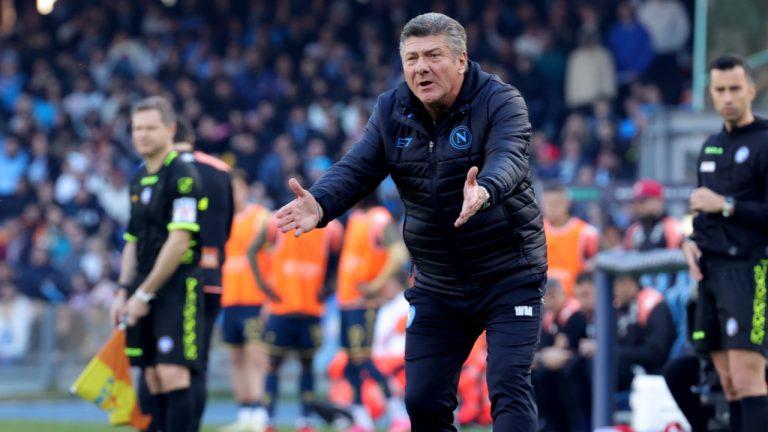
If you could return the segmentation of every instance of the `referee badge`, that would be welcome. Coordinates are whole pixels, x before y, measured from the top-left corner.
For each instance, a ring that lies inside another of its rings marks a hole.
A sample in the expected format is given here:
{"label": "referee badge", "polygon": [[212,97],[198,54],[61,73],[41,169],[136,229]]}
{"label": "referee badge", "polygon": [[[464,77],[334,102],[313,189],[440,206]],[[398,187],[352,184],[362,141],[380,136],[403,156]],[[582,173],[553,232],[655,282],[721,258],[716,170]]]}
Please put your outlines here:
{"label": "referee badge", "polygon": [[741,146],[736,152],[734,158],[735,162],[740,164],[745,162],[748,158],[750,154],[749,148],[745,146]]}
{"label": "referee badge", "polygon": [[406,327],[406,328],[410,328],[415,318],[416,310],[415,306],[410,305],[408,316]]}
{"label": "referee badge", "polygon": [[152,194],[152,190],[151,187],[145,187],[142,191],[140,197],[141,202],[146,205],[150,202]]}
{"label": "referee badge", "polygon": [[735,318],[732,317],[727,320],[726,327],[726,331],[728,336],[731,337],[735,336],[738,332],[738,323]]}
{"label": "referee badge", "polygon": [[174,344],[174,342],[172,338],[168,336],[163,336],[157,341],[158,350],[162,353],[166,354],[170,352],[173,348]]}

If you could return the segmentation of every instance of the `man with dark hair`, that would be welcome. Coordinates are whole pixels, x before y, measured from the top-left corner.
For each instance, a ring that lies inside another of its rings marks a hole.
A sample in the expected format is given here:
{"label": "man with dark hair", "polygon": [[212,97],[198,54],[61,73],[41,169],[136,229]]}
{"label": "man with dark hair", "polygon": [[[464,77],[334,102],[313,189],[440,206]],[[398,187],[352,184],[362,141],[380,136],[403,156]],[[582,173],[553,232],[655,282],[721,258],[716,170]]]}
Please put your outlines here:
{"label": "man with dark hair", "polygon": [[642,287],[635,275],[619,275],[614,278],[613,289],[617,314],[617,341],[618,391],[631,390],[635,367],[642,367],[648,374],[660,374],[666,362],[677,334],[670,310],[661,293],[654,288]]}
{"label": "man with dark hair", "polygon": [[547,290],[544,298],[546,311],[543,318],[542,335],[532,374],[541,425],[549,432],[577,430],[581,415],[573,400],[565,373],[566,366],[577,353],[580,340],[586,337],[587,322],[578,301],[567,296],[564,288],[558,279],[548,279]]}
{"label": "man with dark hair", "polygon": [[198,274],[200,222],[198,212],[204,197],[199,174],[195,166],[180,159],[173,147],[173,138],[176,127],[175,117],[169,103],[161,97],[150,97],[139,102],[132,111],[132,138],[134,147],[146,162],[130,185],[131,213],[122,257],[118,291],[113,306],[113,319],[116,325],[122,318],[128,323],[126,352],[133,366],[143,367],[146,383],[154,399],[152,428],[166,432],[190,432],[194,402],[190,387],[191,371],[198,371],[200,367],[204,319],[203,315],[202,288]]}
{"label": "man with dark hair", "polygon": [[199,171],[205,195],[200,207],[200,239],[201,247],[200,270],[200,280],[204,295],[204,306],[205,324],[201,355],[202,366],[199,373],[193,371],[191,384],[195,402],[195,416],[191,430],[198,431],[205,408],[207,393],[207,370],[211,339],[214,325],[220,309],[222,288],[222,268],[225,258],[225,245],[229,237],[234,213],[234,203],[232,181],[229,165],[218,159],[205,153],[194,150],[195,140],[194,130],[186,119],[178,117],[174,145],[183,161],[193,164]]}
{"label": "man with dark hair", "polygon": [[453,421],[459,373],[477,338],[485,329],[489,353],[487,375],[495,430],[535,431],[537,417],[530,372],[539,337],[547,264],[543,223],[533,191],[528,160],[531,128],[524,99],[514,87],[481,70],[478,64],[467,59],[466,32],[456,20],[438,13],[427,13],[411,19],[401,31],[400,50],[405,82],[380,96],[360,140],[307,191],[294,178],[288,182],[297,198],[276,213],[280,230],[300,235],[330,222],[374,190],[387,175],[391,175],[405,205],[404,239],[416,265],[415,285],[404,294],[411,305],[405,353],[407,377],[406,404],[414,431],[456,431]]}
{"label": "man with dark hair", "polygon": [[690,208],[696,212],[693,236],[682,245],[692,276],[700,284],[692,340],[697,351],[711,356],[729,403],[731,431],[768,431],[768,401],[765,376],[766,355],[768,346],[766,338],[766,274],[768,270],[768,151],[768,121],[753,115],[751,106],[756,90],[749,68],[741,57],[725,54],[710,65],[710,92],[714,105],[724,122],[723,130],[707,139],[700,154],[698,164],[698,187],[690,196]]}

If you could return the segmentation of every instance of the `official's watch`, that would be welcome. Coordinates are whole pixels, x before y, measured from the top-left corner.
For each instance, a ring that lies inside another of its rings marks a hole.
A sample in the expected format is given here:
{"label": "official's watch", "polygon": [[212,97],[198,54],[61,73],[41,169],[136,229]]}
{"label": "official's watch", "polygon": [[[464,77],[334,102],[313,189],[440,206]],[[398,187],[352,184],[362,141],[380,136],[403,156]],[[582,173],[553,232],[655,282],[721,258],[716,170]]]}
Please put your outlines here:
{"label": "official's watch", "polygon": [[724,202],[722,212],[722,216],[727,218],[733,215],[735,206],[735,201],[733,197],[727,196],[726,196],[724,200]]}
{"label": "official's watch", "polygon": [[148,293],[142,289],[138,289],[135,293],[136,297],[143,302],[147,304],[151,302],[156,296],[157,295]]}

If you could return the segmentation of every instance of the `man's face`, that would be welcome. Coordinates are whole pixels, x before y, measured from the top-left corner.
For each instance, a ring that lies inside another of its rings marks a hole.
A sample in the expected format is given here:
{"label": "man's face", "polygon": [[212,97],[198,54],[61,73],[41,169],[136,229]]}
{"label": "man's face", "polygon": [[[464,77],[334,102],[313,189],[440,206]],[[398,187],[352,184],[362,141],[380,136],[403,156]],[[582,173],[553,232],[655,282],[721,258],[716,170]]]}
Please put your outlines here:
{"label": "man's face", "polygon": [[554,312],[557,313],[562,310],[566,303],[567,298],[564,292],[560,289],[555,289],[553,290],[547,290],[547,291],[544,297],[544,302],[545,308]]}
{"label": "man's face", "polygon": [[564,191],[556,191],[547,191],[543,193],[542,200],[542,209],[543,215],[547,220],[561,222],[568,218],[569,215],[570,203]]}
{"label": "man's face", "polygon": [[435,36],[413,37],[405,39],[402,56],[402,61],[405,78],[409,88],[424,105],[428,107],[446,108],[453,103],[460,90],[463,80],[463,76],[467,68],[467,58],[466,51],[457,57],[449,47],[447,36],[443,35]]}
{"label": "man's face", "polygon": [[658,198],[650,197],[640,198],[633,201],[633,212],[637,218],[654,217],[661,215],[664,211],[664,201]]}
{"label": "man's face", "polygon": [[132,139],[135,150],[144,158],[166,153],[172,147],[175,130],[175,124],[166,125],[163,121],[160,112],[156,110],[144,110],[136,112],[132,116]]}
{"label": "man's face", "polygon": [[581,306],[581,310],[586,313],[591,314],[595,308],[595,284],[589,280],[575,285],[573,293],[576,300],[578,300]]}
{"label": "man's face", "polygon": [[621,307],[625,306],[631,303],[636,296],[639,289],[637,281],[633,277],[627,276],[623,276],[615,278],[613,287],[615,302]]}
{"label": "man's face", "polygon": [[710,92],[715,108],[723,119],[728,123],[734,125],[738,125],[751,111],[751,105],[756,93],[755,86],[748,78],[745,71],[740,65],[731,69],[725,70],[712,69],[710,73],[711,82],[710,85]]}

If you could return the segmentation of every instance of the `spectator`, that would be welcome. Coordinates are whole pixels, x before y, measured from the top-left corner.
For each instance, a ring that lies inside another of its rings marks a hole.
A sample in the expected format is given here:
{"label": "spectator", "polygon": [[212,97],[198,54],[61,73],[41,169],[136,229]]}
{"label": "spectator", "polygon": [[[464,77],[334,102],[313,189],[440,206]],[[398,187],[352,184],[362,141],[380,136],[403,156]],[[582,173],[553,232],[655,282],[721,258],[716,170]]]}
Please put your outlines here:
{"label": "spectator", "polygon": [[653,60],[655,55],[650,37],[644,26],[636,20],[634,10],[631,3],[627,0],[622,0],[617,7],[617,13],[618,21],[612,25],[608,38],[608,46],[613,56],[616,68],[617,80],[620,85],[626,85],[641,78]]}
{"label": "spectator", "polygon": [[652,288],[641,288],[638,281],[634,276],[624,275],[615,278],[613,287],[617,312],[617,321],[618,391],[630,390],[635,373],[635,368],[640,367],[648,374],[660,374],[668,358],[673,344],[677,336],[671,313],[662,294]]}
{"label": "spectator", "polygon": [[51,265],[48,251],[40,247],[34,247],[30,255],[30,263],[22,267],[19,274],[18,283],[21,288],[21,292],[30,298],[46,300],[55,303],[63,302],[66,298],[67,290],[59,272]]}
{"label": "spectator", "polygon": [[677,56],[686,45],[690,36],[690,17],[682,3],[678,0],[648,0],[640,5],[638,12],[639,20],[648,31],[652,40],[656,57],[648,73],[648,79],[661,89],[664,103],[668,105],[676,104],[680,96],[682,85],[682,79],[679,73],[669,73],[679,70],[678,60]]}
{"label": "spectator", "polygon": [[576,353],[580,340],[586,337],[586,318],[580,311],[580,305],[577,300],[568,297],[557,279],[550,279],[545,297],[545,313],[543,320],[541,341],[536,355],[535,366],[532,374],[539,411],[540,427],[551,432],[578,430],[580,417],[578,409],[573,406],[575,402],[566,384],[563,371]]}
{"label": "spectator", "polygon": [[0,176],[0,197],[10,195],[15,192],[18,183],[26,171],[29,161],[29,157],[26,151],[22,150],[20,138],[12,135],[7,135],[2,143],[2,152],[0,152],[0,172],[3,172]]}
{"label": "spectator", "polygon": [[664,200],[664,191],[661,184],[653,180],[644,179],[635,183],[633,190],[633,210],[635,221],[627,230],[625,237],[624,246],[626,250],[632,250],[645,251],[660,248],[676,249],[682,246],[683,234],[677,221],[666,214]]}
{"label": "spectator", "polygon": [[565,99],[567,106],[572,109],[582,109],[589,106],[599,97],[613,98],[616,94],[616,78],[614,64],[609,52],[600,44],[599,34],[592,30],[584,29],[580,32],[578,47],[569,55],[566,74]]}
{"label": "spectator", "polygon": [[0,281],[0,364],[12,363],[21,360],[27,353],[29,345],[32,324],[35,318],[35,312],[31,300],[19,292],[16,285],[10,280]]}

